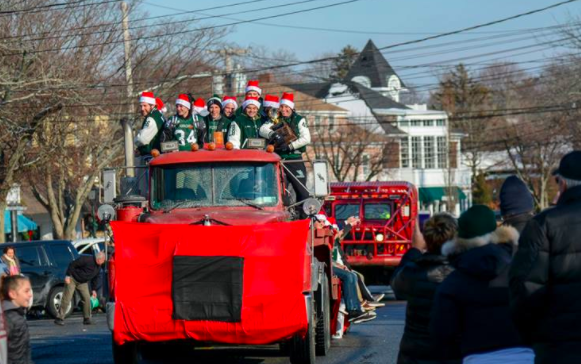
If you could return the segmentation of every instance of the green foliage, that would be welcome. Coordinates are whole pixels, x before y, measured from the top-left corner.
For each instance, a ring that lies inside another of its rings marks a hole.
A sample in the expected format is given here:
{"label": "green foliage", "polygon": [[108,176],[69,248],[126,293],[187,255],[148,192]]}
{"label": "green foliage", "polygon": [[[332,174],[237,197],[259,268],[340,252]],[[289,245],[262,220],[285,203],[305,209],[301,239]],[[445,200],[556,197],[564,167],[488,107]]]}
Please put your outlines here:
{"label": "green foliage", "polygon": [[333,61],[332,70],[330,77],[332,79],[344,79],[347,75],[350,68],[357,58],[359,54],[358,50],[350,45],[346,45],[341,51]]}
{"label": "green foliage", "polygon": [[473,185],[473,191],[472,189],[473,197],[473,203],[476,204],[490,205],[493,200],[493,189],[491,185],[487,183],[485,173],[481,172],[474,178]]}

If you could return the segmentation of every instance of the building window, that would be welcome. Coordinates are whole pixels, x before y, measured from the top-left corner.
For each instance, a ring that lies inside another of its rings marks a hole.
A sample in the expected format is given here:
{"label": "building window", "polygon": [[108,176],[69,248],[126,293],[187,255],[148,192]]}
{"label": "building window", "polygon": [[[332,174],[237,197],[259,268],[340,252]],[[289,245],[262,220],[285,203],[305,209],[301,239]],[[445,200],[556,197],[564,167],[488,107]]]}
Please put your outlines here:
{"label": "building window", "polygon": [[434,120],[423,120],[422,123],[423,121],[423,126],[427,127],[431,127],[434,126]]}
{"label": "building window", "polygon": [[425,138],[424,136],[424,158],[425,168],[427,169],[431,169],[435,168],[436,164],[435,157],[436,159],[435,153],[434,146],[435,148],[434,141],[434,137],[430,136],[426,136]]}
{"label": "building window", "polygon": [[410,123],[411,126],[420,126],[422,125],[422,121],[420,120],[411,120]]}
{"label": "building window", "polygon": [[401,168],[409,168],[410,164],[409,159],[409,137],[405,137],[400,139],[400,150]]}
{"label": "building window", "polygon": [[442,169],[447,168],[447,148],[446,137],[437,137],[437,167]]}
{"label": "building window", "polygon": [[334,132],[338,129],[337,128],[335,121],[335,117],[332,115],[328,117],[328,122],[329,132],[333,133]]}
{"label": "building window", "polygon": [[362,156],[362,171],[365,179],[368,177],[371,171],[370,158],[369,154],[365,153]]}
{"label": "building window", "polygon": [[440,119],[436,120],[436,126],[446,126],[446,124],[445,119]]}
{"label": "building window", "polygon": [[400,120],[399,124],[401,128],[402,127],[406,127],[409,126],[409,121],[407,120]]}
{"label": "building window", "polygon": [[420,169],[422,168],[422,164],[421,137],[412,137],[412,167],[415,169]]}
{"label": "building window", "polygon": [[334,170],[340,173],[342,168],[341,167],[342,161],[342,157],[340,153],[337,153],[333,158]]}

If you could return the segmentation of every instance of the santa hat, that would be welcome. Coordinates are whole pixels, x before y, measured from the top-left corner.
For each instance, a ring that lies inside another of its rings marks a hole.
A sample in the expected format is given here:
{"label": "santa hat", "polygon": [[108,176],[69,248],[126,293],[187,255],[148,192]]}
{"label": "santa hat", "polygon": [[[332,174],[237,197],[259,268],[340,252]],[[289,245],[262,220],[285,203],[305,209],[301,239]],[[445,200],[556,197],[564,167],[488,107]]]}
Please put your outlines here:
{"label": "santa hat", "polygon": [[280,104],[279,103],[279,98],[276,96],[267,94],[265,97],[263,104],[264,108],[265,107],[279,108]]}
{"label": "santa hat", "polygon": [[247,96],[244,101],[242,105],[242,108],[245,109],[249,105],[254,105],[258,108],[260,108],[260,102],[259,102],[257,97],[251,97]]}
{"label": "santa hat", "polygon": [[224,96],[222,100],[222,106],[224,107],[229,104],[233,104],[235,109],[238,108],[238,105],[235,97],[233,96]]}
{"label": "santa hat", "polygon": [[295,106],[294,99],[294,95],[291,93],[284,92],[282,96],[282,100],[280,101],[280,105],[286,105],[290,107],[290,108],[294,110]]}
{"label": "santa hat", "polygon": [[222,106],[222,102],[219,96],[215,94],[207,101],[207,103],[206,104],[208,109],[213,105],[218,105],[221,111],[223,104]]}
{"label": "santa hat", "polygon": [[181,105],[185,107],[190,110],[191,108],[191,103],[187,94],[180,94],[176,100],[176,105]]}
{"label": "santa hat", "polygon": [[139,102],[142,103],[147,103],[152,105],[156,105],[156,100],[154,95],[153,92],[142,92],[141,97],[140,95]]}
{"label": "santa hat", "polygon": [[167,112],[167,108],[165,106],[163,102],[160,98],[155,98],[156,106],[159,111],[163,113]]}
{"label": "santa hat", "polygon": [[195,100],[194,105],[194,111],[199,114],[207,110],[205,101],[201,98],[199,98]]}
{"label": "santa hat", "polygon": [[262,93],[262,91],[260,87],[259,86],[259,81],[257,80],[249,80],[246,88],[245,91],[247,93],[250,91],[256,91],[260,96]]}

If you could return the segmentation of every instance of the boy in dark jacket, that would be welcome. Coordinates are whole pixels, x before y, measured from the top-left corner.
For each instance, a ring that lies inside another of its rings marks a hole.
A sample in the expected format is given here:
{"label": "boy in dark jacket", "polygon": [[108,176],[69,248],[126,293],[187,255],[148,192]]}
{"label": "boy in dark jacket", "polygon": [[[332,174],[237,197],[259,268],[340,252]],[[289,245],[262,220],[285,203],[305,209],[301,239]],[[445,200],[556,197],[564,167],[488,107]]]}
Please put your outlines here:
{"label": "boy in dark jacket", "polygon": [[7,363],[14,364],[33,364],[31,356],[30,338],[25,314],[25,310],[29,305],[32,295],[32,289],[29,279],[23,276],[9,276],[3,278],[2,285],[2,306],[6,323],[8,355],[8,359]]}
{"label": "boy in dark jacket", "polygon": [[474,205],[460,216],[458,233],[456,238],[442,247],[442,253],[450,259],[455,269],[440,286],[436,294],[431,319],[430,329],[433,338],[440,343],[439,347],[444,347],[452,340],[460,337],[460,346],[464,363],[476,364],[483,363],[534,363],[534,352],[529,348],[525,347],[510,317],[509,306],[508,272],[514,251],[517,246],[519,235],[515,228],[508,226],[497,227],[494,212],[484,205]]}
{"label": "boy in dark jacket", "polygon": [[391,285],[397,297],[407,301],[406,320],[404,332],[400,345],[398,364],[422,363],[427,364],[448,364],[460,362],[459,346],[452,342],[447,343],[448,354],[440,353],[435,347],[429,331],[430,315],[436,290],[441,283],[453,270],[446,257],[440,254],[442,245],[453,238],[457,230],[457,223],[455,218],[448,214],[443,213],[434,215],[425,224],[423,238],[417,223],[412,242],[412,247],[403,257],[392,278]]}

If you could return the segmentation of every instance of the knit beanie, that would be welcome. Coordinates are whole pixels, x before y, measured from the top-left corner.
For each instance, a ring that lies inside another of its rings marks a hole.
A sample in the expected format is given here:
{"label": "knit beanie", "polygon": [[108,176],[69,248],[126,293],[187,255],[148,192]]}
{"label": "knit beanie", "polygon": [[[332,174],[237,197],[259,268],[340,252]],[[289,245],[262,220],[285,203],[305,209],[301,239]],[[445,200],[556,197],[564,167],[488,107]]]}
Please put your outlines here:
{"label": "knit beanie", "polygon": [[221,99],[218,95],[214,94],[210,99],[209,98],[206,104],[209,111],[211,105],[217,105],[222,111],[222,103]]}
{"label": "knit beanie", "polygon": [[469,239],[489,234],[497,229],[495,213],[488,207],[484,205],[474,205],[463,213],[460,216],[458,220],[458,238]]}
{"label": "knit beanie", "polygon": [[500,208],[502,216],[512,216],[527,213],[533,211],[534,207],[534,202],[533,197],[525,183],[516,176],[509,176],[504,182],[501,187],[499,196],[500,200]]}

